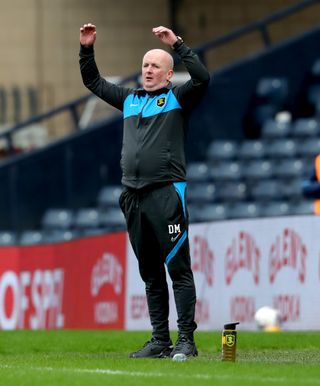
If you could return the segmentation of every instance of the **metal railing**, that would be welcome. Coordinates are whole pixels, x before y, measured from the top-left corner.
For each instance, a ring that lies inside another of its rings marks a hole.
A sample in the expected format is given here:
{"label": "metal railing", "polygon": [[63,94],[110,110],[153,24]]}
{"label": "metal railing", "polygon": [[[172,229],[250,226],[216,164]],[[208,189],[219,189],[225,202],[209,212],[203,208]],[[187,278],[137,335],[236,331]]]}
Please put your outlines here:
{"label": "metal railing", "polygon": [[[272,44],[268,28],[270,24],[292,15],[314,5],[319,4],[319,0],[305,0],[295,5],[275,13],[260,20],[253,22],[246,26],[233,31],[225,35],[212,40],[195,49],[205,64],[205,54],[209,51],[252,32],[256,31],[260,32],[260,35],[265,47],[268,47]],[[19,131],[33,124],[41,122],[58,114],[68,112],[72,119],[74,130],[79,130],[79,125],[80,115],[79,111],[80,107],[92,97],[92,94],[88,94],[70,102],[46,112],[33,117],[1,132],[0,135],[0,139],[3,138],[7,141],[8,149],[8,153],[13,154],[15,150],[13,144],[13,136]],[[140,74],[140,71],[123,79],[118,84],[124,84],[130,82],[135,82],[137,85]]]}

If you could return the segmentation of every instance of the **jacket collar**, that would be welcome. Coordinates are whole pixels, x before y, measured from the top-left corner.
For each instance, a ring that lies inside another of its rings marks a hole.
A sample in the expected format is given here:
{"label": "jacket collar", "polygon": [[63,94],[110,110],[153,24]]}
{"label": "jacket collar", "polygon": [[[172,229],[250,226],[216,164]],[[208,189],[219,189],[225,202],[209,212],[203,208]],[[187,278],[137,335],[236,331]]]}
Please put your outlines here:
{"label": "jacket collar", "polygon": [[147,95],[147,94],[151,96],[155,96],[168,93],[172,87],[173,87],[171,82],[169,82],[168,86],[158,89],[154,91],[147,91],[143,88],[139,88],[135,90],[135,93],[139,96],[143,96]]}

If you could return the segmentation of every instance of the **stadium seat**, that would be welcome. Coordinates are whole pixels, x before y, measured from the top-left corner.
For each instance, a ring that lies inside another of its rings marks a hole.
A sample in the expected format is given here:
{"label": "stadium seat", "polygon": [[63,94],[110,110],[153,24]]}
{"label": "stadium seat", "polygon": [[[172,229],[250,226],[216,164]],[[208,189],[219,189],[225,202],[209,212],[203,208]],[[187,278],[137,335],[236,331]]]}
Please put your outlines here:
{"label": "stadium seat", "polygon": [[293,124],[292,129],[292,135],[296,137],[315,137],[319,135],[320,133],[320,122],[317,120],[313,118],[301,118],[296,120]]}
{"label": "stadium seat", "polygon": [[238,145],[235,141],[225,140],[216,140],[211,143],[210,144],[207,151],[207,159],[209,162],[219,160],[229,160],[235,158],[237,155]]}
{"label": "stadium seat", "polygon": [[261,134],[263,138],[282,138],[286,137],[290,134],[291,130],[291,122],[280,122],[274,119],[267,119],[263,124],[261,130]]}
{"label": "stadium seat", "polygon": [[39,230],[25,230],[21,232],[19,240],[19,244],[22,245],[31,245],[43,243],[45,238],[44,236],[44,232]]}
{"label": "stadium seat", "polygon": [[260,213],[260,206],[258,203],[254,202],[238,202],[231,205],[228,212],[228,218],[233,219],[250,218],[254,218],[259,217]]}
{"label": "stadium seat", "polygon": [[124,215],[120,208],[110,208],[100,213],[100,226],[105,229],[110,231],[114,231],[125,230],[126,228],[126,223]]}
{"label": "stadium seat", "polygon": [[4,230],[0,231],[0,246],[4,246],[15,245],[17,242],[17,236],[15,232],[13,231],[9,231]]}
{"label": "stadium seat", "polygon": [[297,154],[302,157],[314,157],[320,153],[320,138],[308,138],[304,140],[301,139],[298,147],[297,148]]}
{"label": "stadium seat", "polygon": [[250,188],[250,194],[249,192],[250,198],[254,201],[267,201],[274,200],[280,197],[279,185],[280,185],[279,181],[275,179],[271,179],[269,180],[259,180],[254,183]]}
{"label": "stadium seat", "polygon": [[215,181],[220,180],[237,180],[241,179],[242,176],[241,163],[237,161],[220,161],[222,162],[218,162],[211,167],[210,170],[211,179]]}
{"label": "stadium seat", "polygon": [[274,171],[274,175],[279,178],[288,178],[293,177],[293,178],[302,176],[304,172],[304,164],[302,160],[298,159],[280,159],[282,160],[278,160],[275,164]]}
{"label": "stadium seat", "polygon": [[297,142],[292,139],[274,139],[269,141],[268,145],[266,147],[266,156],[272,158],[280,158],[293,157],[296,155],[297,149]]}
{"label": "stadium seat", "polygon": [[84,236],[99,236],[110,232],[110,229],[102,227],[98,227],[100,228],[86,228],[82,230],[81,234],[82,238]]}
{"label": "stadium seat", "polygon": [[212,202],[216,200],[216,189],[215,184],[211,183],[207,183],[201,182],[203,183],[191,183],[188,185],[187,192],[187,198],[188,202],[193,203],[197,203]]}
{"label": "stadium seat", "polygon": [[99,191],[98,196],[98,205],[100,209],[111,207],[118,207],[119,205],[119,198],[122,192],[122,187],[118,185],[113,185],[111,186],[105,186]]}
{"label": "stadium seat", "polygon": [[262,217],[271,217],[289,215],[290,213],[290,208],[288,202],[284,201],[272,201],[265,203],[261,208],[261,213],[260,213]]}
{"label": "stadium seat", "polygon": [[217,221],[226,220],[228,217],[227,212],[228,214],[228,205],[223,203],[214,204],[196,205],[189,205],[188,208],[189,216],[189,220],[191,223],[196,222],[202,222]]}
{"label": "stadium seat", "polygon": [[244,140],[239,147],[238,156],[238,158],[243,160],[250,159],[259,159],[264,157],[265,153],[265,145],[263,141],[259,140]]}
{"label": "stadium seat", "polygon": [[61,242],[65,241],[69,241],[74,239],[80,237],[80,232],[76,230],[64,229],[54,229],[44,232],[43,241],[49,243]]}
{"label": "stadium seat", "polygon": [[74,224],[75,228],[79,230],[83,230],[85,228],[96,228],[100,226],[100,213],[98,209],[89,207],[85,207],[87,208],[82,208],[78,209],[75,215]]}
{"label": "stadium seat", "polygon": [[248,180],[261,179],[265,179],[272,178],[274,173],[274,166],[272,161],[268,160],[261,159],[263,160],[254,160],[246,161],[243,163],[242,170],[242,174],[244,178]]}
{"label": "stadium seat", "polygon": [[242,201],[246,200],[247,196],[247,187],[245,183],[241,182],[233,181],[229,181],[231,182],[226,182],[217,184],[216,195],[218,200],[223,201],[221,202],[226,201],[230,202],[235,201]]}
{"label": "stadium seat", "polygon": [[45,229],[68,229],[72,227],[74,218],[72,210],[61,208],[49,208],[45,213],[42,219],[42,228]]}
{"label": "stadium seat", "polygon": [[259,99],[260,100],[266,103],[269,103],[278,106],[282,106],[286,101],[288,97],[288,79],[281,77],[262,77],[259,81],[256,88],[256,94]]}
{"label": "stadium seat", "polygon": [[310,157],[302,158],[301,161],[302,161],[304,166],[303,167],[303,176],[307,178],[310,178],[314,170],[315,166],[315,157],[314,156]]}
{"label": "stadium seat", "polygon": [[194,163],[190,163],[187,167],[187,180],[190,182],[208,182],[210,178],[210,173],[208,164],[203,162],[192,162]]}
{"label": "stadium seat", "polygon": [[312,200],[307,200],[302,198],[302,199],[294,201],[291,203],[290,204],[291,210],[290,208],[290,213],[293,215],[313,215],[314,213],[314,201]]}
{"label": "stadium seat", "polygon": [[303,197],[302,186],[303,177],[299,178],[295,178],[285,179],[279,181],[279,196],[281,196],[286,199],[292,200],[293,199],[299,199]]}

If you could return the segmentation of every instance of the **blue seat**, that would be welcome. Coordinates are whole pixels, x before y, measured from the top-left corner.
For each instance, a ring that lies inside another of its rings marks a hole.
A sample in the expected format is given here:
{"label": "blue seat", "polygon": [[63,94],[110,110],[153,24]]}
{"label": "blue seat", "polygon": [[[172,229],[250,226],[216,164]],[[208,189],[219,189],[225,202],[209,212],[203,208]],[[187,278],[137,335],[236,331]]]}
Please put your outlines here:
{"label": "blue seat", "polygon": [[295,140],[291,139],[287,138],[289,139],[273,139],[269,141],[268,146],[266,146],[266,156],[270,157],[271,158],[280,158],[293,157],[296,155],[297,151],[297,143]]}
{"label": "blue seat", "polygon": [[74,216],[73,211],[68,209],[62,208],[50,208],[46,210],[42,219],[42,228],[45,229],[69,229],[71,228],[73,224]]}
{"label": "blue seat", "polygon": [[25,230],[21,232],[19,240],[19,244],[22,245],[31,245],[43,243],[45,238],[44,233],[43,231],[39,230]]}
{"label": "blue seat", "polygon": [[264,157],[265,153],[265,144],[263,141],[259,140],[245,140],[240,144],[238,154],[238,158],[243,160],[252,159],[260,159]]}
{"label": "blue seat", "polygon": [[77,238],[81,236],[81,234],[79,231],[72,229],[52,229],[45,232],[44,231],[43,241],[47,243],[51,243],[69,241]]}
{"label": "blue seat", "polygon": [[259,99],[260,100],[274,105],[281,106],[285,103],[288,97],[289,91],[288,84],[288,80],[283,77],[262,77],[259,81],[256,88],[256,94]]}
{"label": "blue seat", "polygon": [[295,199],[295,200],[304,198],[303,197],[303,193],[302,188],[303,178],[302,177],[298,178],[295,178],[283,179],[279,181],[279,195],[286,199],[292,200]]}
{"label": "blue seat", "polygon": [[320,138],[308,138],[304,140],[301,139],[300,142],[299,146],[297,148],[297,154],[302,157],[314,157],[320,153]]}
{"label": "blue seat", "polygon": [[119,198],[123,190],[121,186],[117,185],[111,185],[109,186],[105,186],[101,188],[98,194],[98,198],[97,199],[99,208],[117,207],[119,206]]}
{"label": "blue seat", "polygon": [[187,192],[187,198],[188,202],[193,203],[198,203],[211,202],[215,201],[216,197],[216,189],[215,184],[211,183],[200,182],[198,183],[191,183],[188,185]]}
{"label": "blue seat", "polygon": [[116,231],[125,230],[126,228],[126,223],[124,215],[120,208],[110,208],[100,213],[100,227],[110,231]]}
{"label": "blue seat", "polygon": [[298,159],[280,159],[282,160],[278,160],[275,164],[274,171],[274,175],[279,178],[294,178],[302,176],[304,172],[304,164],[302,160]]}
{"label": "blue seat", "polygon": [[207,159],[209,162],[219,160],[229,160],[234,159],[237,155],[238,146],[237,142],[229,140],[216,140],[211,143],[210,144],[207,151]]}
{"label": "blue seat", "polygon": [[270,217],[283,216],[291,214],[290,211],[290,207],[287,201],[271,201],[264,204],[261,209],[261,216],[266,217]]}
{"label": "blue seat", "polygon": [[260,216],[260,205],[256,202],[238,202],[231,205],[228,212],[228,218],[232,219],[251,218],[256,218]]}
{"label": "blue seat", "polygon": [[291,132],[291,122],[280,122],[274,119],[267,119],[263,124],[261,129],[261,133],[262,137],[267,138],[283,138],[288,136]]}
{"label": "blue seat", "polygon": [[16,232],[8,230],[3,230],[1,231],[0,232],[0,246],[7,246],[14,245],[17,243],[18,239]]}
{"label": "blue seat", "polygon": [[242,174],[241,163],[237,161],[220,161],[222,162],[218,162],[211,167],[210,171],[211,175],[211,179],[215,181],[222,180],[238,180],[242,178]]}
{"label": "blue seat", "polygon": [[188,205],[189,219],[190,223],[199,222],[204,222],[217,221],[226,220],[228,217],[228,205],[224,203],[212,203],[214,204],[194,205]]}
{"label": "blue seat", "polygon": [[244,178],[248,180],[265,179],[272,178],[274,173],[274,164],[270,160],[266,160],[262,159],[263,160],[252,160],[244,162],[242,168],[242,174]]}
{"label": "blue seat", "polygon": [[96,228],[100,226],[100,213],[98,209],[90,207],[85,207],[87,208],[82,208],[78,209],[75,215],[74,223],[75,229],[82,230],[80,229],[89,228]]}
{"label": "blue seat", "polygon": [[210,180],[210,172],[208,164],[203,162],[194,162],[187,165],[187,178],[189,182],[206,182]]}
{"label": "blue seat", "polygon": [[226,182],[222,182],[217,185],[216,193],[217,199],[223,202],[224,201],[230,202],[235,201],[242,201],[246,200],[247,196],[247,187],[245,183],[236,181],[230,181]]}
{"label": "blue seat", "polygon": [[319,135],[320,133],[320,122],[317,120],[313,118],[301,118],[296,120],[293,124],[292,129],[292,135],[296,137],[315,137]]}
{"label": "blue seat", "polygon": [[250,196],[253,201],[257,200],[258,201],[267,201],[274,200],[278,198],[280,198],[280,190],[279,192],[280,183],[278,180],[274,179],[269,179],[271,180],[259,180],[254,183],[250,188]]}
{"label": "blue seat", "polygon": [[300,200],[296,200],[291,203],[290,206],[291,207],[290,212],[293,215],[313,215],[314,213],[314,200],[309,200],[301,198]]}

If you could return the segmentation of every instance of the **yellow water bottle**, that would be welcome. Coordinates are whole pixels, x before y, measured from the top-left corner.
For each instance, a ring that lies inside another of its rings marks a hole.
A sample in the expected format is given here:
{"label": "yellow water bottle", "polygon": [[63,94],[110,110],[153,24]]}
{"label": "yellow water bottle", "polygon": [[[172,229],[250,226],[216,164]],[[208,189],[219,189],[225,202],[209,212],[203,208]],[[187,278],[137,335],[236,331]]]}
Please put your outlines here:
{"label": "yellow water bottle", "polygon": [[236,354],[237,334],[236,327],[239,323],[240,322],[235,322],[233,323],[225,324],[224,327],[222,334],[222,361],[227,361],[234,362],[236,359]]}

